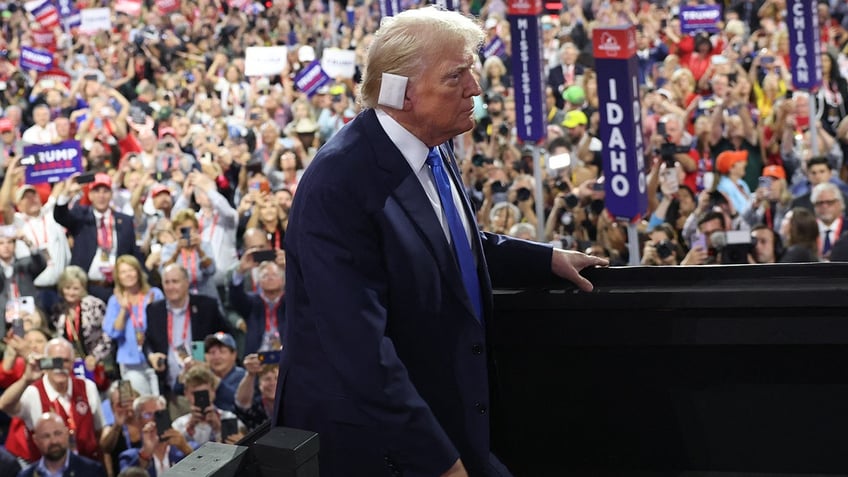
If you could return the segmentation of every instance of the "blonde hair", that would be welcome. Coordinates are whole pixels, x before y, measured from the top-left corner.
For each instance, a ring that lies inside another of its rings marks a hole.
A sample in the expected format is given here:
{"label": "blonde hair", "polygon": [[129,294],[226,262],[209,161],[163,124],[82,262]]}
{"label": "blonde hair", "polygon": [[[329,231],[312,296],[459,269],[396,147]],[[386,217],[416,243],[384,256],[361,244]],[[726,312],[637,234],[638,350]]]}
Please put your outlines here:
{"label": "blonde hair", "polygon": [[376,108],[384,72],[407,77],[411,79],[418,77],[445,48],[460,45],[472,56],[482,44],[485,38],[485,33],[477,21],[458,12],[443,10],[433,6],[407,10],[393,17],[387,17],[383,19],[368,51],[365,69],[363,73],[360,91],[360,103],[365,107]]}
{"label": "blonde hair", "polygon": [[118,279],[118,269],[120,265],[125,264],[134,268],[138,276],[139,286],[139,290],[143,295],[151,289],[146,275],[138,259],[134,255],[125,254],[116,259],[114,270],[115,270],[115,279],[114,294],[117,295],[122,294],[125,290]]}
{"label": "blonde hair", "polygon": [[197,229],[198,226],[199,228],[199,224],[194,210],[190,209],[182,209],[173,216],[171,220],[172,226],[176,226],[177,224],[181,224],[187,221],[191,221]]}
{"label": "blonde hair", "polygon": [[80,266],[71,265],[64,269],[58,279],[57,284],[58,291],[59,291],[61,295],[63,289],[73,280],[79,281],[80,284],[83,290],[82,296],[87,296],[87,285],[88,277],[86,272]]}

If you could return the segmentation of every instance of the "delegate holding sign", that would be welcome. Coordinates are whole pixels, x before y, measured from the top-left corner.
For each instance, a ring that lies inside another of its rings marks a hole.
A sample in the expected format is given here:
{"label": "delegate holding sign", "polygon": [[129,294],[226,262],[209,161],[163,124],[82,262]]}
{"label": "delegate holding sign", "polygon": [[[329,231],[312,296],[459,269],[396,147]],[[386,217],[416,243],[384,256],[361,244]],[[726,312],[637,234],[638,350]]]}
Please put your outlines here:
{"label": "delegate holding sign", "polygon": [[81,150],[79,141],[72,140],[50,145],[33,145],[24,147],[21,165],[25,166],[25,183],[30,184],[53,183],[61,181],[83,170]]}

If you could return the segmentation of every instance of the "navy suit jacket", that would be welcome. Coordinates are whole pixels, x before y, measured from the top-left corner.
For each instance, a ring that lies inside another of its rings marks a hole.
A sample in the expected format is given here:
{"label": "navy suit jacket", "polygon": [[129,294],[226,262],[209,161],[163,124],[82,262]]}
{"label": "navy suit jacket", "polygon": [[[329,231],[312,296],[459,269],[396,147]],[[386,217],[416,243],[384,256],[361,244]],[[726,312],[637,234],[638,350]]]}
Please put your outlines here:
{"label": "navy suit jacket", "polygon": [[[230,281],[229,290],[230,305],[242,316],[247,326],[244,351],[245,355],[257,352],[261,347],[266,325],[266,306],[264,301],[258,293],[245,291],[244,281],[236,287]],[[278,333],[283,336],[285,317],[285,302],[281,301],[276,314]]]}
{"label": "navy suit jacket", "polygon": [[[71,251],[71,265],[80,266],[83,270],[88,271],[98,249],[97,234],[97,224],[92,207],[80,206],[69,209],[68,204],[62,205],[57,204],[54,209],[54,220],[67,229],[69,236],[73,237],[73,247]],[[136,244],[136,240],[133,221],[133,217],[112,210],[117,239],[116,248],[116,256],[127,254],[135,255],[143,265],[144,261]]]}
{"label": "navy suit jacket", "polygon": [[[378,476],[400,471],[406,476],[440,476],[460,457],[471,475],[489,475],[489,366],[485,327],[475,316],[450,244],[416,175],[378,123],[375,111],[368,109],[339,131],[318,153],[301,180],[291,212],[286,237],[286,319],[275,424],[317,431],[321,438],[320,465],[322,476]],[[484,305],[483,324],[493,321],[491,294],[492,282],[503,286],[551,279],[551,247],[480,232],[473,241]],[[456,185],[459,174],[452,158],[449,169]],[[475,224],[467,197],[462,193],[471,224]],[[450,157],[451,151],[443,145],[441,153]]]}
{"label": "navy suit jacket", "polygon": [[[99,462],[71,453],[70,455],[68,468],[63,472],[63,477],[106,477],[106,473],[103,467]],[[38,465],[37,461],[19,473],[17,477],[33,477]]]}

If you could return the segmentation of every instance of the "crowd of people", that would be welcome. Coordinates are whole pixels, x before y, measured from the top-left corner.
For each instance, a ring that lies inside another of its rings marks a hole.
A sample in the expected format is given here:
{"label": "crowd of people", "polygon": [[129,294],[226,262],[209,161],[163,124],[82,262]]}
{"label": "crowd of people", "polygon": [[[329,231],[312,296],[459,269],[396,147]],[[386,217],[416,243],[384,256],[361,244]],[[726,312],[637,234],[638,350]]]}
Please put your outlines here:
{"label": "crowd of people", "polygon": [[[0,465],[30,465],[48,475],[82,457],[102,463],[106,475],[156,475],[207,441],[234,442],[267,420],[273,407],[278,368],[265,362],[279,350],[284,327],[285,239],[289,211],[301,177],[318,150],[365,107],[358,100],[364,57],[381,19],[379,2],[182,0],[177,9],[162,13],[157,2],[145,1],[136,16],[110,5],[112,29],[93,32],[48,28],[17,2],[2,3],[0,18],[0,208],[4,225],[0,229],[0,309],[4,309],[0,408],[5,414],[5,450]],[[483,93],[475,99],[476,128],[454,139],[454,150],[481,229],[628,263],[627,225],[605,209],[597,79],[591,52],[591,30],[598,25],[635,24],[649,207],[639,224],[642,265],[848,261],[848,232],[843,234],[848,153],[848,18],[844,2],[818,2],[824,84],[814,92],[793,88],[785,0],[735,0],[724,3],[718,33],[682,34],[678,14],[682,1],[565,0],[561,10],[540,17],[548,126],[541,157],[544,216],[537,216],[533,153],[517,139],[510,36],[505,1],[471,1],[459,6],[485,26],[487,44],[498,38],[506,48],[482,48],[473,71]],[[84,170],[54,184],[27,183],[26,146],[80,141]],[[296,88],[295,76],[334,47],[356,52],[354,75],[335,77],[310,95]],[[245,51],[249,46],[287,46],[287,66],[279,75],[245,76]],[[36,46],[53,54],[53,77],[21,66],[21,51]],[[171,430],[156,429],[162,410],[172,423]],[[77,1],[79,9],[102,3]]]}

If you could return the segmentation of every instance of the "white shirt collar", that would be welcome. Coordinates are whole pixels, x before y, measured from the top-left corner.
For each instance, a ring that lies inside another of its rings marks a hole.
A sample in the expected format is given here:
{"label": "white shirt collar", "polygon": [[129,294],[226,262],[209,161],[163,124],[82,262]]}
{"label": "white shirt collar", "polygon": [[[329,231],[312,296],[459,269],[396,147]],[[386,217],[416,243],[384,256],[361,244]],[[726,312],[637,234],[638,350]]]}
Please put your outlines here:
{"label": "white shirt collar", "polygon": [[71,395],[72,385],[72,375],[69,375],[68,391],[65,395],[61,395],[55,389],[49,381],[46,373],[42,378],[42,380],[48,400],[52,402],[53,401],[60,397],[70,399]]}
{"label": "white shirt collar", "polygon": [[106,209],[106,211],[101,213],[95,209],[92,209],[95,217],[98,221],[99,220],[110,217],[109,216],[111,211],[110,209]]}
{"label": "white shirt collar", "polygon": [[390,139],[400,151],[408,163],[413,172],[417,173],[422,169],[425,164],[429,150],[424,143],[401,125],[397,121],[384,111],[380,109],[375,109],[377,120]]}

